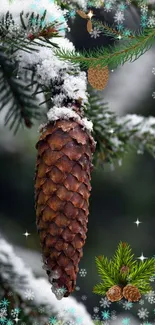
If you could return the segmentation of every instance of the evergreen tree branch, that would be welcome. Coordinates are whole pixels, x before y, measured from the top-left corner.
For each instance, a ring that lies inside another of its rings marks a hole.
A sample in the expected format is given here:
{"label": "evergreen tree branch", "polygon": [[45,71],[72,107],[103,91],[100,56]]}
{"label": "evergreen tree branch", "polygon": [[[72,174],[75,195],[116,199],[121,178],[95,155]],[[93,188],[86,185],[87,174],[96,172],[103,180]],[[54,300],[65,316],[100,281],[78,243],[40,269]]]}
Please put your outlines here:
{"label": "evergreen tree branch", "polygon": [[128,115],[120,117],[117,117],[115,113],[110,111],[108,107],[108,104],[104,102],[104,99],[100,99],[97,94],[97,92],[88,87],[88,90],[90,94],[88,104],[85,109],[85,116],[92,121],[93,125],[93,135],[97,143],[96,146],[96,150],[94,154],[93,160],[96,167],[102,166],[104,162],[112,163],[116,160],[121,160],[127,152],[131,149],[137,150],[137,153],[143,153],[145,149],[155,158],[155,144],[154,140],[155,134],[155,117],[145,117],[133,114]]}
{"label": "evergreen tree branch", "polygon": [[10,129],[14,128],[14,133],[16,133],[20,125],[20,124],[24,123],[27,127],[31,127],[34,119],[38,119],[40,117],[40,113],[38,110],[38,105],[36,99],[32,97],[32,91],[29,89],[25,89],[26,85],[22,79],[17,79],[16,74],[17,74],[16,67],[12,60],[6,55],[4,50],[2,46],[0,46],[0,111],[7,105],[8,110],[5,117],[5,125],[9,124]]}
{"label": "evergreen tree branch", "polygon": [[154,43],[155,33],[155,28],[148,28],[144,30],[143,34],[139,35],[132,39],[121,42],[117,46],[116,44],[112,47],[110,46],[106,48],[105,47],[97,48],[88,51],[84,50],[77,53],[74,51],[66,51],[65,49],[55,50],[55,54],[59,57],[59,59],[71,61],[73,63],[80,63],[83,68],[95,67],[99,64],[101,68],[107,66],[111,69],[113,69],[120,65],[123,65],[124,63],[129,61],[132,62],[136,60],[147,51],[149,50]]}
{"label": "evergreen tree branch", "polygon": [[[114,25],[112,25],[112,26],[105,22],[100,21],[93,18],[91,20],[93,24],[93,26],[97,27],[98,29],[104,33],[107,37],[111,37],[111,38],[116,40],[121,39],[126,39],[124,40],[131,39],[132,39],[136,37],[136,34],[135,32],[132,32],[127,29],[124,29],[123,32],[115,29]],[[139,33],[136,33],[140,35],[140,31]]]}

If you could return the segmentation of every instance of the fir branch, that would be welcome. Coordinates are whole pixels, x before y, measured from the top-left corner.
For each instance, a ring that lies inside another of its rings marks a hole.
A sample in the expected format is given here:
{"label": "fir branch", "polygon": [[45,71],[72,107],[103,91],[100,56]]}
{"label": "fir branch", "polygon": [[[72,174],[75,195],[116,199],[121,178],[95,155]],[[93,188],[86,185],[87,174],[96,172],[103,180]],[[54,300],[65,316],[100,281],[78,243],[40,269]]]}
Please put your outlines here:
{"label": "fir branch", "polygon": [[98,270],[99,273],[102,279],[106,285],[110,287],[111,286],[115,284],[115,280],[113,279],[113,275],[112,264],[106,257],[102,256],[95,258]]}
{"label": "fir branch", "polygon": [[112,163],[116,160],[120,161],[129,150],[130,149],[136,149],[136,151],[143,153],[145,149],[155,158],[155,144],[154,140],[155,134],[155,117],[145,117],[132,114],[120,117],[117,117],[115,113],[110,111],[108,107],[108,104],[104,102],[104,99],[100,99],[96,91],[92,90],[88,85],[89,95],[89,101],[84,110],[85,115],[88,119],[92,121],[93,125],[93,134],[94,138],[97,143],[95,152],[93,158],[93,162],[96,168],[100,166],[102,167],[104,162]]}
{"label": "fir branch", "polygon": [[104,282],[102,282],[94,286],[93,291],[95,293],[101,295],[105,295],[107,291],[109,288],[109,286],[106,286]]}
{"label": "fir branch", "polygon": [[126,29],[122,32],[115,29],[114,25],[112,25],[112,26],[105,22],[100,21],[93,18],[91,20],[93,24],[93,26],[97,27],[101,31],[107,36],[112,38],[116,40],[121,39],[132,39],[136,37],[136,36],[135,32],[132,32]]}
{"label": "fir branch", "polygon": [[129,61],[132,62],[136,60],[147,51],[149,50],[154,43],[155,33],[155,28],[147,28],[142,35],[139,35],[131,40],[129,40],[122,42],[117,45],[116,44],[112,47],[110,46],[106,48],[105,47],[97,48],[93,49],[92,51],[88,50],[80,51],[78,54],[74,51],[66,51],[65,49],[55,50],[55,54],[62,60],[66,60],[70,61],[75,64],[76,63],[80,63],[83,68],[95,67],[99,64],[101,68],[107,66],[113,69],[120,65],[123,65],[124,63]]}
{"label": "fir branch", "polygon": [[129,270],[134,266],[136,262],[133,258],[134,258],[134,254],[131,254],[131,250],[130,246],[126,243],[124,243],[120,242],[114,256],[112,260],[113,267],[113,271],[114,269],[116,276],[115,274],[116,283],[122,282],[126,281],[127,277],[128,274],[126,273],[124,274],[120,272],[122,266],[130,267],[129,268]]}
{"label": "fir branch", "polygon": [[148,283],[148,279],[155,273],[155,259],[153,258],[150,259],[139,263],[139,265],[134,268],[132,272],[131,271],[130,277],[132,284],[135,284],[139,279],[139,278],[145,282],[147,281]]}
{"label": "fir branch", "polygon": [[37,119],[40,117],[40,113],[38,110],[38,105],[35,99],[32,98],[32,90],[25,89],[26,85],[21,79],[16,79],[16,66],[11,60],[5,53],[3,48],[1,45],[0,50],[0,111],[7,105],[8,106],[8,110],[5,117],[5,125],[10,124],[10,129],[14,128],[14,132],[16,133],[20,125],[20,124],[24,123],[27,127],[31,127],[33,123],[33,119]]}

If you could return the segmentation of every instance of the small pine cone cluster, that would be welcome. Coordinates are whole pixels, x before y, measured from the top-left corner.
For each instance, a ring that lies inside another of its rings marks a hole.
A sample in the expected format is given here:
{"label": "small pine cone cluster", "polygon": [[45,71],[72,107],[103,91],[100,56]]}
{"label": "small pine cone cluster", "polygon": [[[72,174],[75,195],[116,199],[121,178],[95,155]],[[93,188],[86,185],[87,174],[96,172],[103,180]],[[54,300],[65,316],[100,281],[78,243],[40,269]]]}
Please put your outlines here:
{"label": "small pine cone cluster", "polygon": [[75,288],[79,262],[83,254],[82,250],[86,239],[87,226],[89,210],[89,199],[91,188],[90,182],[91,178],[91,172],[93,168],[92,161],[92,155],[95,150],[95,142],[91,135],[84,129],[80,122],[71,120],[58,120],[54,122],[50,122],[43,131],[41,136],[36,146],[38,153],[36,165],[35,189],[37,228],[39,233],[43,256],[44,266],[49,277],[49,280],[52,285],[52,290],[58,299],[68,296]]}
{"label": "small pine cone cluster", "polygon": [[115,285],[108,290],[106,294],[109,301],[110,300],[112,302],[121,300],[123,297],[129,301],[132,302],[140,301],[139,300],[141,297],[141,295],[137,287],[133,285],[127,285],[122,289],[120,286],[116,285]]}

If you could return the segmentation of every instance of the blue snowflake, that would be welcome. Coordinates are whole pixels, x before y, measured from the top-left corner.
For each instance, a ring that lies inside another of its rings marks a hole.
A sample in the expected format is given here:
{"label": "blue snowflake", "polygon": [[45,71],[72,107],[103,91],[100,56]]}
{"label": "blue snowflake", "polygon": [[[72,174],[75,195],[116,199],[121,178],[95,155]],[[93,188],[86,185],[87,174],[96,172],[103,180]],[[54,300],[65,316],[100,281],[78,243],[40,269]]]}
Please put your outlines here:
{"label": "blue snowflake", "polygon": [[83,319],[81,318],[83,317],[78,317],[76,320],[77,324],[81,324]]}
{"label": "blue snowflake", "polygon": [[13,321],[10,319],[8,319],[6,323],[6,325],[13,325]]}
{"label": "blue snowflake", "polygon": [[5,318],[7,317],[2,317],[4,318],[0,318],[0,324],[3,324],[1,325],[5,324],[7,319]]}
{"label": "blue snowflake", "polygon": [[118,7],[120,11],[124,11],[127,7],[126,4],[122,3],[118,6]]}
{"label": "blue snowflake", "polygon": [[73,10],[69,11],[68,15],[71,19],[72,18],[76,16],[76,12],[75,9],[71,9]]}
{"label": "blue snowflake", "polygon": [[66,311],[73,314],[75,313],[75,308],[72,307],[66,310]]}
{"label": "blue snowflake", "polygon": [[130,323],[130,319],[129,318],[125,318],[122,320],[122,324],[125,325],[129,325]]}
{"label": "blue snowflake", "polygon": [[4,307],[8,307],[9,303],[10,304],[9,300],[8,300],[4,298],[0,303],[1,306]]}
{"label": "blue snowflake", "polygon": [[121,24],[118,24],[117,27],[118,31],[122,31],[124,28],[125,27]]}
{"label": "blue snowflake", "polygon": [[50,316],[49,323],[53,325],[57,323],[57,321],[56,317],[51,317]]}
{"label": "blue snowflake", "polygon": [[130,36],[131,35],[131,31],[127,29],[123,31],[124,36]]}
{"label": "blue snowflake", "polygon": [[110,316],[109,310],[106,310],[101,312],[103,320],[107,320],[111,317]]}

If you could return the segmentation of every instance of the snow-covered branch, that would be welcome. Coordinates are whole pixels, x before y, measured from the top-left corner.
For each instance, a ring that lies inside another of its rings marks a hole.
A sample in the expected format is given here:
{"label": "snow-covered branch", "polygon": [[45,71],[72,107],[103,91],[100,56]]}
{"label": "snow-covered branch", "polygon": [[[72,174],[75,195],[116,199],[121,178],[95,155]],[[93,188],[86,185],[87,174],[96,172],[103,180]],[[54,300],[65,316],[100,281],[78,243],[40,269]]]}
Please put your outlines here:
{"label": "snow-covered branch", "polygon": [[[13,248],[4,238],[0,238],[0,280],[1,278],[0,288],[1,290],[1,285],[6,285],[11,290],[20,296],[23,301],[28,303],[28,297],[32,302],[32,306],[34,305],[37,307],[44,305],[48,311],[48,317],[52,316],[54,313],[58,319],[62,319],[64,321],[74,320],[75,322],[81,319],[81,325],[92,325],[93,323],[90,316],[86,310],[83,304],[77,302],[75,298],[72,297],[64,298],[60,301],[57,300],[55,296],[52,292],[50,286],[49,282],[44,278],[35,278],[35,277],[30,269],[26,267],[22,259],[17,256],[14,252]],[[68,311],[74,308],[74,313],[68,312]]]}

